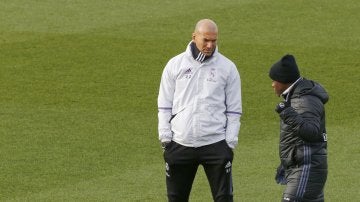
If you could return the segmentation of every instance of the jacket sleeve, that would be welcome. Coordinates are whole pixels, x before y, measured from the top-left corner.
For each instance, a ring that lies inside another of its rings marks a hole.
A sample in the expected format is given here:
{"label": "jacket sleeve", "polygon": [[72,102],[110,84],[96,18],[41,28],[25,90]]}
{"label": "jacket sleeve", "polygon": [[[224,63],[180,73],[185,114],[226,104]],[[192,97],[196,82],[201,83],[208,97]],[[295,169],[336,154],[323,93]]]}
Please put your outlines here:
{"label": "jacket sleeve", "polygon": [[296,105],[295,108],[289,107],[280,113],[280,117],[286,124],[290,125],[293,130],[297,132],[294,132],[305,141],[310,142],[323,142],[323,131],[321,131],[321,118],[324,111],[323,105],[320,100],[316,99],[312,99],[308,97],[303,97],[305,98],[300,98],[297,102],[302,103]]}
{"label": "jacket sleeve", "polygon": [[170,122],[172,111],[172,106],[175,88],[175,80],[171,72],[171,62],[168,62],[162,74],[159,90],[158,99],[158,126],[159,140],[162,142],[171,141],[172,137],[171,125]]}
{"label": "jacket sleeve", "polygon": [[238,136],[240,128],[240,118],[242,114],[241,88],[241,81],[239,73],[235,65],[234,65],[231,73],[225,90],[226,96],[226,115],[227,119],[226,130],[226,135],[225,137],[228,144],[230,148],[235,148],[235,147],[238,143]]}

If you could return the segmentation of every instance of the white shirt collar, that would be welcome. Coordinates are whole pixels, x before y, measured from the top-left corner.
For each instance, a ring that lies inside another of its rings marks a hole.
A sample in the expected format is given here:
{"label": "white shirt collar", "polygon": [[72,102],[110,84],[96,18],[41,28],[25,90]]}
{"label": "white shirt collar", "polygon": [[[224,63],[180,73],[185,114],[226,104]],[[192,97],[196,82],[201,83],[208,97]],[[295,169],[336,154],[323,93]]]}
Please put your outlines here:
{"label": "white shirt collar", "polygon": [[301,77],[299,78],[290,86],[281,94],[284,98],[286,95],[286,100],[285,98],[286,102],[288,99],[289,93],[292,89],[296,83],[297,83],[304,78]]}

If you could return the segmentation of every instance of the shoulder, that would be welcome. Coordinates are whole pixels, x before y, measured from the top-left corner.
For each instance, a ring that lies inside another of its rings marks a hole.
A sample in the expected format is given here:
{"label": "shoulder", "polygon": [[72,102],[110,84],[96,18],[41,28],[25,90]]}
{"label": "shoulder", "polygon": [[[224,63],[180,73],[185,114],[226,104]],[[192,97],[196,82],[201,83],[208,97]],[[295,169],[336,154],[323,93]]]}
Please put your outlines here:
{"label": "shoulder", "polygon": [[291,104],[296,110],[299,113],[309,112],[314,113],[322,113],[324,106],[320,99],[316,98],[318,97],[312,95],[306,94],[307,95],[302,95],[291,100]]}
{"label": "shoulder", "polygon": [[222,71],[227,74],[230,78],[239,77],[239,72],[234,62],[225,56],[220,53],[219,53],[217,54],[216,55],[216,66],[218,66],[221,70]]}
{"label": "shoulder", "polygon": [[168,61],[168,65],[170,62],[170,64],[174,64],[179,63],[183,61],[187,61],[192,57],[191,54],[190,45],[191,41],[187,46],[185,51],[184,51],[173,57]]}
{"label": "shoulder", "polygon": [[187,56],[186,52],[182,52],[184,53],[181,53],[171,58],[167,63],[165,69],[169,70],[173,70],[178,69],[181,64],[182,64],[186,61],[188,60],[187,57]]}
{"label": "shoulder", "polygon": [[217,52],[216,57],[217,57],[219,62],[226,64],[229,66],[231,66],[236,67],[235,63],[227,57],[222,54],[219,52]]}
{"label": "shoulder", "polygon": [[182,69],[189,66],[190,62],[188,61],[190,61],[186,52],[183,52],[171,58],[167,63],[164,70],[167,74],[174,78],[182,71],[183,71]]}
{"label": "shoulder", "polygon": [[170,64],[174,65],[172,64],[178,64],[189,59],[187,58],[189,57],[187,53],[185,52],[183,52],[173,57],[168,61],[168,65]]}

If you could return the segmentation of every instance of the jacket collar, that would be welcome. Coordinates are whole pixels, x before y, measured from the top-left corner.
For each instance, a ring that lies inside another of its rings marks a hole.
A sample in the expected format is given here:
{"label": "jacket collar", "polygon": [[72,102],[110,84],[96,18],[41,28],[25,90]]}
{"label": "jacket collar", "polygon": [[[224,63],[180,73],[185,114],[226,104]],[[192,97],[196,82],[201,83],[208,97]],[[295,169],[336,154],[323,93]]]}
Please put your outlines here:
{"label": "jacket collar", "polygon": [[218,47],[217,46],[211,56],[206,56],[205,54],[201,53],[193,42],[191,40],[188,45],[186,51],[189,54],[193,57],[193,59],[201,63],[205,62],[206,61],[211,58],[212,58],[217,55],[218,51]]}
{"label": "jacket collar", "polygon": [[287,101],[288,101],[288,100],[291,95],[290,95],[292,90],[293,90],[296,85],[302,80],[304,79],[301,77],[299,78],[290,86],[281,94],[283,98]]}

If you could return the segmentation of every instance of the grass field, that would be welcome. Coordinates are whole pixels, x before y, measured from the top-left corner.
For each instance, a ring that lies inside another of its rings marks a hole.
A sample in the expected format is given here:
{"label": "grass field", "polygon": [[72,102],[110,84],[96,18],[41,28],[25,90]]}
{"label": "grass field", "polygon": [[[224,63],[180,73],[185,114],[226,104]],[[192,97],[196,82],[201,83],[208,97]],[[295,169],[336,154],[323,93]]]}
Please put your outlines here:
{"label": "grass field", "polygon": [[[329,92],[330,100],[326,107],[329,142],[329,174],[325,192],[327,201],[360,201],[359,186],[360,149],[359,145],[360,117],[359,109],[360,73],[360,0],[319,0],[315,1],[295,0],[243,0],[205,1],[136,0],[107,1],[93,0],[0,0],[0,201],[166,201],[164,167],[161,150],[157,138],[157,96],[161,73],[168,59],[184,50],[190,39],[194,24],[201,18],[210,18],[217,22],[219,29],[219,50],[237,64],[242,79],[243,101],[243,113],[239,144],[236,149],[233,168],[235,201],[280,201],[283,187],[274,183],[273,177],[278,161],[278,118],[273,109],[279,100],[273,93],[268,75],[268,68],[284,54],[291,53],[296,56],[302,75],[320,82]],[[192,190],[191,201],[211,201],[210,190],[202,168],[200,168]]]}

